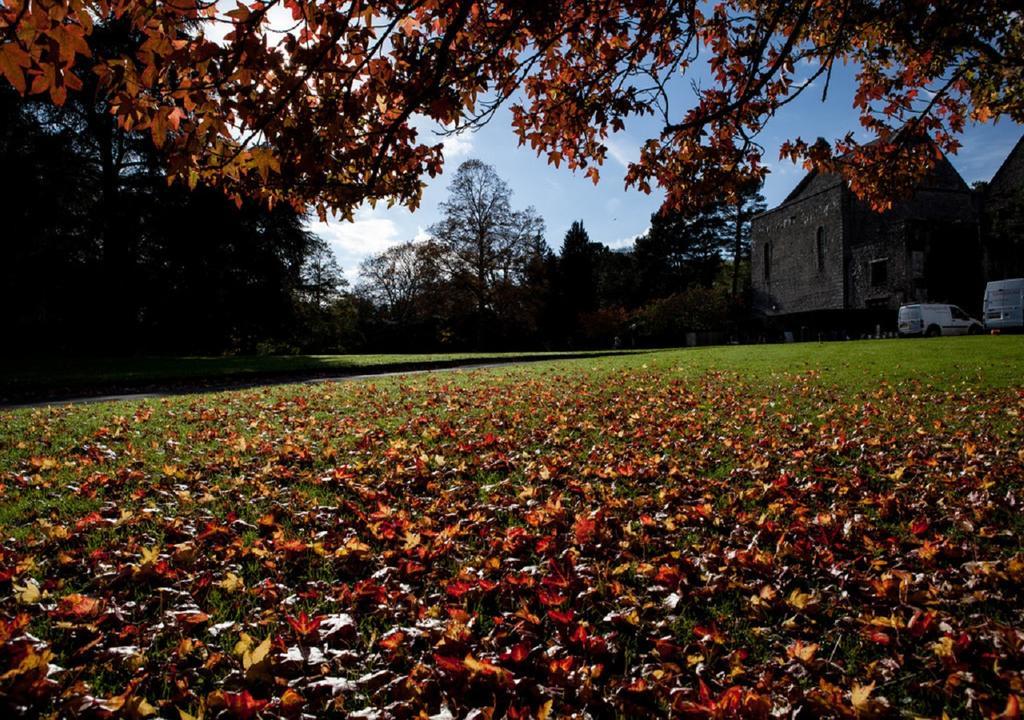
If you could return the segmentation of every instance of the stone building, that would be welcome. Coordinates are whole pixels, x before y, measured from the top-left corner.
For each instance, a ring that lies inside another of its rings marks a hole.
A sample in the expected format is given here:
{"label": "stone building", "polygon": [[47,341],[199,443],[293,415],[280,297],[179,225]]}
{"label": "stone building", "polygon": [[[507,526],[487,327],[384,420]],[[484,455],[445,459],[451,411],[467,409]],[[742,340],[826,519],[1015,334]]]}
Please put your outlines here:
{"label": "stone building", "polygon": [[[875,328],[894,329],[898,306],[908,302],[951,302],[978,313],[985,280],[993,274],[992,265],[1001,262],[983,252],[983,195],[970,189],[945,156],[911,197],[883,213],[876,213],[854,195],[837,175],[809,172],[779,206],[752,219],[752,303],[755,312],[780,329],[813,333],[827,330],[852,334]],[[1024,175],[1024,146],[1018,142],[1010,168],[993,179],[992,188],[1019,185]]]}
{"label": "stone building", "polygon": [[984,239],[984,267],[987,278],[994,280],[1024,276],[1024,137],[1022,137],[982,191],[982,235]]}

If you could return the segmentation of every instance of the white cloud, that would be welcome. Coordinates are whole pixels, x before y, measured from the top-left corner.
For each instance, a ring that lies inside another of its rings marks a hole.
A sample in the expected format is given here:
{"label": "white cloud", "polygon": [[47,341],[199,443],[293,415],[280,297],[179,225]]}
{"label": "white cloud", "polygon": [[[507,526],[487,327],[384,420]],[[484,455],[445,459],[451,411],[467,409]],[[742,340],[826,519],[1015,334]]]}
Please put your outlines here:
{"label": "white cloud", "polygon": [[609,241],[605,243],[611,250],[617,250],[627,248],[631,248],[636,240],[646,234],[648,230],[644,230],[643,232],[635,234],[634,235]]}
{"label": "white cloud", "polygon": [[333,251],[348,280],[353,283],[357,277],[360,263],[369,256],[379,253],[402,242],[399,229],[393,220],[375,215],[372,209],[362,209],[356,213],[355,221],[331,220],[325,223],[318,222],[311,225],[310,230],[325,239]]}
{"label": "white cloud", "polygon": [[417,232],[413,238],[413,242],[425,242],[431,238],[431,235],[421,226],[417,226]]}
{"label": "white cloud", "polygon": [[623,136],[612,136],[604,139],[604,144],[608,149],[608,155],[614,160],[625,168],[628,168],[629,163],[639,160],[640,152],[640,148]]}
{"label": "white cloud", "polygon": [[443,142],[443,152],[446,160],[451,160],[469,155],[473,149],[473,139],[467,131],[459,134],[444,137]]}

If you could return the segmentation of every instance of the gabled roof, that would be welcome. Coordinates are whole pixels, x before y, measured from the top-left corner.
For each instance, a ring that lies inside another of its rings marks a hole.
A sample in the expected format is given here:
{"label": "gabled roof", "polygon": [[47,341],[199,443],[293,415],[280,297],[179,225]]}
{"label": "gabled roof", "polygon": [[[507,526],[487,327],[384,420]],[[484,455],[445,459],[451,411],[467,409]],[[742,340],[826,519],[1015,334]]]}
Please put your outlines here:
{"label": "gabled roof", "polygon": [[1017,142],[993,176],[989,184],[988,193],[997,195],[1014,192],[1024,185],[1024,135]]}
{"label": "gabled roof", "polygon": [[837,174],[831,173],[822,174],[817,170],[811,170],[803,177],[797,185],[786,197],[781,204],[781,206],[805,196],[816,194],[823,190],[831,188],[842,183],[841,179]]}
{"label": "gabled roof", "polygon": [[[810,170],[805,175],[778,206],[768,209],[765,214],[773,212],[792,203],[844,184],[842,177],[835,173],[822,173],[817,170]],[[929,174],[919,185],[919,189],[942,189],[969,192],[969,187],[944,152]],[[1024,137],[1011,154],[1019,153],[1020,157],[1019,167],[1022,179],[1024,179]],[[1010,161],[1009,157],[1004,165]]]}

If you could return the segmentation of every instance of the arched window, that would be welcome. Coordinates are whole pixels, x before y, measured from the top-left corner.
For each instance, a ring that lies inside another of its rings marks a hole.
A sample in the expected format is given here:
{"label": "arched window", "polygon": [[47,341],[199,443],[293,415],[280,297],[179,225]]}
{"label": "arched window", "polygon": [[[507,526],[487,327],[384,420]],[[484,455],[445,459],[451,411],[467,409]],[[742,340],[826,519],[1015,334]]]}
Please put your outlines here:
{"label": "arched window", "polygon": [[816,238],[816,249],[817,267],[819,272],[823,271],[825,267],[825,230],[823,226],[819,226],[817,229]]}

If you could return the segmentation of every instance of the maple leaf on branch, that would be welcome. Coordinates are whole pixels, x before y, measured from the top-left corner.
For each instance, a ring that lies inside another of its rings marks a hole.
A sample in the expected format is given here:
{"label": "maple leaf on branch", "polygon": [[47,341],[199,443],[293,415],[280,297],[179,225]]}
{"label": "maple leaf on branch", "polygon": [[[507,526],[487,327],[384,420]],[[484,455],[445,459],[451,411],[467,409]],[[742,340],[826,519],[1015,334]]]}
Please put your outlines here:
{"label": "maple leaf on branch", "polygon": [[[235,198],[250,197],[350,216],[361,203],[383,201],[417,207],[427,178],[442,171],[443,144],[422,139],[415,126],[423,118],[444,128],[478,128],[508,103],[519,142],[557,164],[597,180],[608,150],[605,140],[637,117],[654,116],[662,126],[626,171],[625,182],[641,191],[665,190],[667,206],[692,209],[737,192],[768,172],[758,135],[770,119],[821,79],[825,98],[836,62],[857,68],[856,88],[849,104],[871,141],[855,142],[845,127],[834,141],[818,147],[797,141],[783,145],[783,155],[814,169],[840,173],[856,193],[882,209],[925,177],[941,151],[954,152],[967,121],[1024,120],[1022,19],[1016,0],[944,0],[930,3],[854,0],[826,3],[813,0],[725,0],[711,7],[693,0],[568,0],[559,4],[461,0],[336,2],[291,0],[285,3],[240,0],[232,5],[108,0],[4,0],[0,6],[0,77],[17,91],[62,104],[92,72],[122,128],[148,134],[166,155],[171,179],[193,187],[200,182],[218,186]],[[98,53],[96,25],[124,25],[124,46]],[[707,87],[694,86],[692,103],[676,103],[678,76],[709,72]],[[796,67],[812,75],[798,82]]]}

